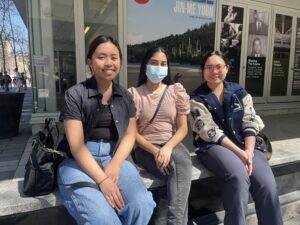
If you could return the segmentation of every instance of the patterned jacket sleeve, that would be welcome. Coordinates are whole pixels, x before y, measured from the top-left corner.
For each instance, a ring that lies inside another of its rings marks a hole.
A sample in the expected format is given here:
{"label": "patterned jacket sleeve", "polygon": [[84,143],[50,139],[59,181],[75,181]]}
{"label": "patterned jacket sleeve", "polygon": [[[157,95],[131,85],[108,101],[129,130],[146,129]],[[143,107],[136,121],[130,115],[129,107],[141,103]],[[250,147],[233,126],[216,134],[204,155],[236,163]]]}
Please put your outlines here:
{"label": "patterned jacket sleeve", "polygon": [[190,100],[191,112],[189,116],[189,119],[192,130],[194,132],[197,134],[197,138],[201,137],[200,138],[207,142],[209,142],[220,143],[223,139],[225,136],[223,130],[222,131],[214,121],[211,114],[204,104],[200,102],[194,100]]}
{"label": "patterned jacket sleeve", "polygon": [[243,122],[242,126],[244,137],[249,136],[256,136],[258,132],[264,128],[264,124],[260,116],[257,115],[254,109],[253,104],[252,98],[250,94],[247,94],[243,99],[244,111]]}

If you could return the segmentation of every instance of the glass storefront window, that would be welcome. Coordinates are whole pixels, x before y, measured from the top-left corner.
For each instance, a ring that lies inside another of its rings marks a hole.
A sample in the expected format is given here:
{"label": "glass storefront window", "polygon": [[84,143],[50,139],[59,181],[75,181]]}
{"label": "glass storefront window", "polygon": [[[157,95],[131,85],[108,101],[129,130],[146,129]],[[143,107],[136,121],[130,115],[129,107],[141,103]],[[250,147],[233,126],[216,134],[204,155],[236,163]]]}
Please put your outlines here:
{"label": "glass storefront window", "polygon": [[298,16],[297,21],[296,36],[295,53],[294,61],[293,76],[292,93],[292,95],[300,95],[300,19]]}
{"label": "glass storefront window", "polygon": [[289,72],[290,52],[291,47],[292,25],[292,16],[285,15],[281,14],[276,14],[275,27],[275,33],[274,48],[273,61],[272,70],[271,85],[270,96],[286,96],[287,94],[288,76]]}
{"label": "glass storefront window", "polygon": [[170,58],[171,75],[174,81],[182,83],[189,94],[201,84],[202,80],[200,69],[201,60],[208,50],[214,50],[215,32],[215,20],[216,0],[194,0],[187,1],[183,0],[179,1],[169,0],[152,0],[150,1],[127,1],[127,24],[128,32],[127,36],[128,44],[127,48],[128,62],[127,70],[128,72],[128,87],[136,86],[138,77],[140,63],[147,49],[154,46],[161,46],[165,48]]}
{"label": "glass storefront window", "polygon": [[[93,39],[99,35],[108,35],[118,40],[118,0],[83,0],[84,16],[84,22],[85,44],[85,56],[87,53],[89,44]],[[86,68],[86,73],[90,76],[90,72],[87,66]]]}
{"label": "glass storefront window", "polygon": [[[161,46],[167,51],[170,58],[170,64],[171,76],[174,82],[179,82],[184,86],[188,94],[195,90],[202,82],[202,77],[200,69],[201,62],[204,55],[215,48],[215,20],[216,0],[192,0],[188,1],[184,0],[179,1],[169,0],[152,0],[150,1],[127,1],[127,45],[127,55],[128,59],[127,70],[128,77],[127,78],[128,87],[136,86],[138,78],[140,64],[146,51],[153,46]],[[192,134],[190,129],[188,135],[183,142],[189,149],[193,149],[192,142]]]}
{"label": "glass storefront window", "polygon": [[54,0],[50,1],[40,0],[31,0],[29,5],[30,7],[31,42],[32,62],[34,97],[35,112],[55,112],[60,111],[65,90],[76,83],[75,50],[74,8],[73,0]]}

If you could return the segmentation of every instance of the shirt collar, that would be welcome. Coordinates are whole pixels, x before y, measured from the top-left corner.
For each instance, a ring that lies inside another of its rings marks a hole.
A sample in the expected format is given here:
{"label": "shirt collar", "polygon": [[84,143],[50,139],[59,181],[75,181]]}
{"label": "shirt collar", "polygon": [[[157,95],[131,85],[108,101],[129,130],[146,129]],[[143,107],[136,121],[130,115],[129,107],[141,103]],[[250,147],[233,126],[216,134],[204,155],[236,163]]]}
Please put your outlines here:
{"label": "shirt collar", "polygon": [[[92,78],[87,79],[87,83],[88,95],[89,98],[93,97],[97,97],[98,96],[102,97],[102,95],[98,90],[97,84],[96,80],[94,76],[90,77]],[[119,85],[113,81],[113,91],[112,96],[122,96],[122,93]]]}

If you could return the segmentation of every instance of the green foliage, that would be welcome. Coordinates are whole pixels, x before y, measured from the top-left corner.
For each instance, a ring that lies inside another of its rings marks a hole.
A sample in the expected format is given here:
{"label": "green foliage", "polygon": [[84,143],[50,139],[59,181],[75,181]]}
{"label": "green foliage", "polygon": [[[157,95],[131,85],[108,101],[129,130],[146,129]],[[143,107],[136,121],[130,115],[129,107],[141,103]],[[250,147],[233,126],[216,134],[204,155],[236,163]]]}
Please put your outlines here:
{"label": "green foliage", "polygon": [[170,57],[171,62],[176,62],[182,64],[200,64],[202,58],[206,52],[214,49],[215,29],[215,23],[208,23],[210,24],[205,24],[199,28],[194,29],[192,30],[188,29],[185,33],[178,35],[174,35],[172,34],[166,37],[156,40],[140,44],[132,45],[128,45],[127,49],[128,55],[128,63],[140,63],[145,53],[150,47],[157,46],[161,46],[165,48],[168,53]]}

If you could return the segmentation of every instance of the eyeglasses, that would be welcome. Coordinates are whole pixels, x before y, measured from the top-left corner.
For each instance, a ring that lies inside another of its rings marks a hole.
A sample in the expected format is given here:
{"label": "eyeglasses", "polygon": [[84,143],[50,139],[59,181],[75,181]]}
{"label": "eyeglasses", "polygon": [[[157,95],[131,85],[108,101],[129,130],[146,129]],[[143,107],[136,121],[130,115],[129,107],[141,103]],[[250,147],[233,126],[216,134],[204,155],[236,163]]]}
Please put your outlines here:
{"label": "eyeglasses", "polygon": [[216,69],[218,71],[222,70],[225,66],[226,67],[228,66],[224,64],[219,64],[215,65],[206,65],[204,69],[206,70],[210,70],[208,71],[212,72]]}

